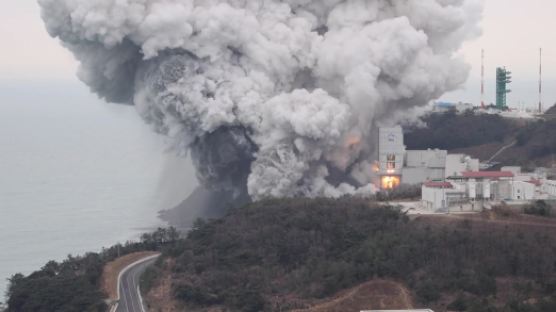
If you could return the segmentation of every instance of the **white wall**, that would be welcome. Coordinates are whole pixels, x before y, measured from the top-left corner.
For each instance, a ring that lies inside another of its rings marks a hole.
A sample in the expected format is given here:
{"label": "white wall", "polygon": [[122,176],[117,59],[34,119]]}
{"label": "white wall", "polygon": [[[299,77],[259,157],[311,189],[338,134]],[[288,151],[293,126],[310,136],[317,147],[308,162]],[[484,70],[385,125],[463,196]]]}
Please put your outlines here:
{"label": "white wall", "polygon": [[427,187],[423,185],[422,188],[422,202],[426,209],[433,211],[443,208],[444,204],[445,196],[446,189],[437,188],[433,188]]}
{"label": "white wall", "polygon": [[487,179],[478,179],[480,180],[472,179],[468,179],[470,180],[465,180],[461,182],[452,182],[452,184],[461,189],[465,191],[467,197],[471,199],[489,199],[491,196],[493,191],[497,191],[495,187],[493,190],[492,181]]}
{"label": "white wall", "polygon": [[467,186],[466,184],[467,189],[466,189],[468,197],[471,199],[476,199],[477,197],[477,182],[473,179],[469,179],[471,180],[467,181]]}
{"label": "white wall", "polygon": [[535,199],[535,185],[531,183],[519,181],[515,181],[511,184],[513,185],[512,191],[513,189],[512,199],[515,200],[531,200]]}
{"label": "white wall", "polygon": [[502,180],[497,182],[497,194],[495,194],[496,199],[500,200],[504,200],[513,199],[514,197],[513,192],[513,182],[509,180]]}
{"label": "white wall", "polygon": [[422,202],[426,208],[432,211],[436,211],[443,208],[447,208],[448,204],[448,199],[450,196],[448,193],[452,192],[453,193],[455,189],[447,188],[437,188],[427,187],[423,185],[422,188]]}
{"label": "white wall", "polygon": [[467,166],[463,160],[464,159],[464,155],[458,154],[451,154],[447,156],[446,163],[446,169],[445,173],[446,177],[456,176],[460,176],[462,172],[467,171]]}
{"label": "white wall", "polygon": [[444,179],[444,169],[440,168],[432,168],[418,167],[420,168],[412,167],[404,167],[402,173],[402,184],[420,184],[429,181],[438,181]]}
{"label": "white wall", "polygon": [[[465,192],[465,186],[456,184],[453,188],[443,188],[422,186],[422,203],[425,208],[431,211],[437,211],[444,208],[451,208],[462,205],[463,206],[468,205],[469,203],[467,196]],[[461,203],[463,199],[465,203]]]}
{"label": "white wall", "polygon": [[441,168],[445,168],[446,163],[446,159],[448,152],[445,150],[411,150],[406,152],[406,167],[424,167]]}
{"label": "white wall", "polygon": [[556,181],[552,180],[544,180],[541,188],[543,192],[552,197],[556,197]]}

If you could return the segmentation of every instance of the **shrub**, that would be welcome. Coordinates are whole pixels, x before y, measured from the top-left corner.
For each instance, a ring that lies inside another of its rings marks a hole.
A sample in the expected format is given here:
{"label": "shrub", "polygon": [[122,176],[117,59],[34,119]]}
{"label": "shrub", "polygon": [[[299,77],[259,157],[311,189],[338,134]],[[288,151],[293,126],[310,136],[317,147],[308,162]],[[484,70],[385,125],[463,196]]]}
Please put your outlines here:
{"label": "shrub", "polygon": [[452,302],[447,306],[447,309],[450,311],[466,311],[468,308],[469,304],[467,299],[462,295],[460,295]]}
{"label": "shrub", "polygon": [[508,134],[512,133],[517,128],[514,124],[498,115],[476,114],[471,111],[461,114],[451,111],[441,114],[432,114],[422,117],[422,121],[428,126],[424,128],[417,128],[409,129],[405,136],[405,141],[409,149],[426,149],[431,148],[448,149],[448,150],[473,146],[494,142],[502,142]]}
{"label": "shrub", "polygon": [[415,291],[420,300],[426,303],[435,301],[439,299],[442,291],[442,289],[439,284],[431,279],[428,279],[420,283],[416,286]]}
{"label": "shrub", "polygon": [[551,216],[552,207],[549,204],[542,200],[538,200],[533,204],[525,208],[524,212],[527,214],[546,217]]}

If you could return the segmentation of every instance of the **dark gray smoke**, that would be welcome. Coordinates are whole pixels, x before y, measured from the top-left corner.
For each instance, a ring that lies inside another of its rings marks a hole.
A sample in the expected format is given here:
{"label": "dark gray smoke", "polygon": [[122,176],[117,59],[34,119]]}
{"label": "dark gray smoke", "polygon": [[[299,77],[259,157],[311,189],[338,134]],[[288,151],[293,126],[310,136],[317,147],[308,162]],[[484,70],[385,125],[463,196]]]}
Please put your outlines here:
{"label": "dark gray smoke", "polygon": [[233,198],[255,198],[289,196],[335,196],[372,191],[370,164],[372,160],[374,131],[378,123],[391,124],[408,117],[408,112],[460,86],[467,78],[468,66],[454,56],[463,41],[478,34],[477,25],[481,15],[481,1],[475,0],[201,0],[39,0],[48,31],[72,51],[81,64],[79,76],[97,94],[108,101],[135,105],[142,117],[158,131],[172,137],[180,151],[189,151],[195,163],[200,181],[208,189],[228,194]]}

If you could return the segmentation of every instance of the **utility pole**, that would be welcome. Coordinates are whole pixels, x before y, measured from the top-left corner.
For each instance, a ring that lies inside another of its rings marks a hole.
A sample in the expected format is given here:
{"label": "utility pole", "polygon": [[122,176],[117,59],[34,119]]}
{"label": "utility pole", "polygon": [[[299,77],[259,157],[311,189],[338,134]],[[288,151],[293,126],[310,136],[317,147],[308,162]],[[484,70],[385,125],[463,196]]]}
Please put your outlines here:
{"label": "utility pole", "polygon": [[484,55],[485,57],[484,49],[482,49],[481,52],[481,108],[484,109],[485,109],[484,95],[485,91],[484,82],[484,76],[485,72],[484,67]]}
{"label": "utility pole", "polygon": [[543,113],[542,100],[542,48],[540,48],[539,51],[539,106],[538,110],[539,114],[541,114]]}

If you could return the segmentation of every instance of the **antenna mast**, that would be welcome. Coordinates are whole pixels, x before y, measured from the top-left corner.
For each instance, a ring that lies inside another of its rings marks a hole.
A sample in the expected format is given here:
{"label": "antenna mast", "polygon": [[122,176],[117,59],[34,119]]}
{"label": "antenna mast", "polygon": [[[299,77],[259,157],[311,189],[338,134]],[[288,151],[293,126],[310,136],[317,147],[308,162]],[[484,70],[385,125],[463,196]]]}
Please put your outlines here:
{"label": "antenna mast", "polygon": [[539,53],[539,59],[540,63],[539,68],[539,114],[542,114],[543,110],[542,103],[542,48],[540,48]]}
{"label": "antenna mast", "polygon": [[484,84],[484,49],[482,49],[481,52],[481,106],[484,110],[485,109],[484,96],[485,91]]}

